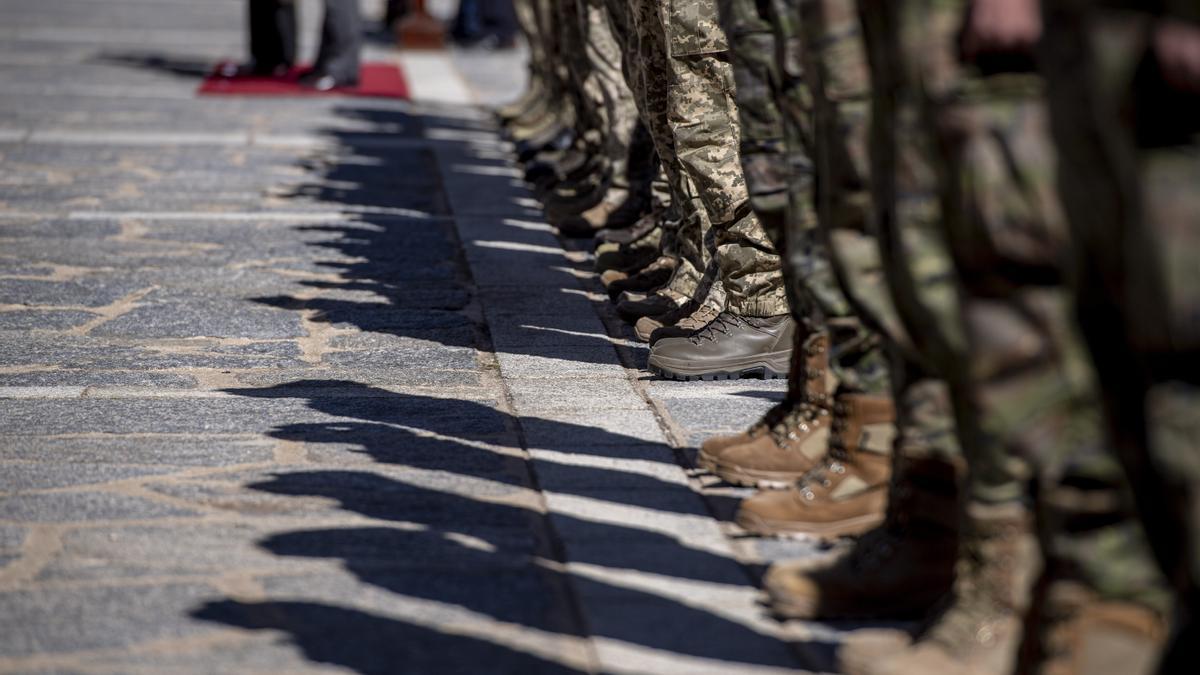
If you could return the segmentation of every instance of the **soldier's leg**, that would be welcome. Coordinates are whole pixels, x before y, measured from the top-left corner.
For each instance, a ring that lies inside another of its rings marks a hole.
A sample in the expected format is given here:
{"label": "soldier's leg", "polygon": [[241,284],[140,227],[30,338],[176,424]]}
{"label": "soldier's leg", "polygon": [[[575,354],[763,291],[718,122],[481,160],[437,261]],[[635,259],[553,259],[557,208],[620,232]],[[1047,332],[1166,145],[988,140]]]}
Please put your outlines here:
{"label": "soldier's leg", "polygon": [[538,28],[532,0],[514,0],[513,6],[517,27],[525,39],[529,52],[527,68],[529,80],[526,90],[517,100],[496,109],[496,115],[503,122],[507,122],[525,113],[526,110],[537,104],[544,91],[543,72],[545,65],[545,51]]}
{"label": "soldier's leg", "polygon": [[[780,103],[789,85],[795,87],[800,81],[786,82],[779,61],[780,40],[773,22],[775,18],[765,3],[754,0],[724,0],[720,3],[721,21],[729,41],[729,54],[734,76],[741,134],[739,153],[751,205],[769,239],[782,258],[782,271],[791,314],[802,330],[798,332],[788,374],[788,389],[784,400],[770,409],[745,432],[708,438],[702,445],[697,459],[701,466],[718,474],[728,470],[721,456],[726,450],[752,441],[773,442],[767,435],[785,437],[797,430],[799,409],[827,395],[825,378],[813,372],[811,378],[823,380],[809,384],[809,370],[829,371],[817,364],[804,348],[805,339],[822,330],[821,315],[802,296],[797,267],[789,264],[795,251],[788,246],[792,218],[805,220],[800,229],[811,229],[811,171],[801,179],[793,169],[783,112]],[[791,209],[790,198],[795,185],[805,195],[798,199],[797,209]],[[798,142],[795,153],[806,157],[803,144]],[[810,352],[815,342],[807,345]]]}
{"label": "soldier's leg", "polygon": [[1200,203],[1194,187],[1200,179],[1199,99],[1164,76],[1162,30],[1168,28],[1192,50],[1200,44],[1195,14],[1173,14],[1190,3],[1173,4],[1167,12],[1139,7],[1118,11],[1048,1],[1045,21],[1048,37],[1057,47],[1040,54],[1047,78],[1053,131],[1061,159],[1057,178],[1076,247],[1077,302],[1081,324],[1100,377],[1110,431],[1130,479],[1138,509],[1158,561],[1180,599],[1176,637],[1161,671],[1174,672],[1194,662],[1198,594],[1197,533],[1200,465],[1195,422],[1200,384],[1200,333],[1195,322],[1200,301],[1194,256],[1200,236]]}
{"label": "soldier's leg", "polygon": [[643,120],[652,139],[662,167],[671,204],[663,218],[667,253],[679,261],[665,290],[665,299],[657,311],[630,315],[631,319],[648,314],[656,314],[684,304],[687,300],[704,295],[707,287],[711,285],[712,274],[704,275],[710,265],[711,257],[703,242],[709,228],[709,220],[697,211],[699,204],[690,197],[695,192],[679,158],[678,148],[670,123],[669,93],[671,81],[667,35],[659,14],[660,0],[636,0],[621,10],[610,0],[610,12],[624,11],[628,19],[632,54],[625,59],[634,67],[630,81]]}
{"label": "soldier's leg", "polygon": [[[610,216],[627,201],[629,196],[628,159],[632,134],[637,115],[632,95],[622,71],[621,50],[613,34],[607,10],[601,0],[578,0],[577,5],[582,33],[582,52],[588,65],[583,89],[593,109],[591,139],[585,134],[584,139],[595,143],[577,143],[577,150],[584,155],[602,156],[610,174],[603,198],[600,202],[578,213],[552,221],[565,236],[589,238],[606,225]],[[635,208],[622,224],[631,225],[641,213]]]}
{"label": "soldier's leg", "polygon": [[539,67],[538,81],[542,83],[544,90],[538,104],[528,109],[524,114],[510,122],[507,127],[510,137],[519,144],[536,140],[542,140],[547,133],[573,124],[573,112],[562,48],[560,32],[561,22],[556,0],[531,0],[531,14],[536,23],[537,47],[532,53],[537,57],[533,64]]}
{"label": "soldier's leg", "polygon": [[[1037,617],[1026,626],[1027,652],[1034,660],[1078,658],[1076,642],[1093,638],[1080,630],[1101,605],[1106,615],[1132,617],[1141,624],[1160,623],[1168,610],[1166,595],[1133,512],[1126,481],[1110,445],[1104,440],[1095,374],[1076,329],[1061,263],[1070,254],[1068,233],[1053,185],[1054,157],[1037,78],[1014,74],[975,79],[980,99],[955,101],[933,106],[941,146],[947,150],[945,175],[959,177],[947,194],[946,224],[964,282],[964,307],[971,358],[964,362],[971,407],[976,413],[968,444],[980,454],[971,497],[993,503],[1025,495],[1025,474],[1033,472],[1036,521],[1045,567],[1030,615]],[[1142,643],[1141,658],[1150,660],[1158,647],[1154,639]],[[1123,654],[1138,654],[1128,641]]]}
{"label": "soldier's leg", "polygon": [[737,155],[739,136],[732,70],[724,55],[727,50],[727,39],[717,23],[716,3],[707,0],[698,6],[671,3],[662,10],[671,50],[672,81],[669,93],[670,119],[680,162],[694,190],[689,196],[701,206],[713,229],[714,256],[725,295],[726,310],[693,336],[668,338],[654,343],[649,360],[651,370],[673,378],[727,378],[755,372],[767,377],[780,376],[787,371],[794,335],[794,323],[790,320],[779,257],[751,208]]}
{"label": "soldier's leg", "polygon": [[[749,198],[738,157],[740,135],[732,69],[725,59],[711,53],[673,54],[674,84],[671,91],[672,126],[681,160],[697,191],[696,195],[715,228],[716,255],[727,296],[727,308],[732,313],[748,317],[770,317],[788,313],[779,257],[758,220],[749,207]],[[715,30],[715,26],[706,26],[703,31]]]}
{"label": "soldier's leg", "polygon": [[[882,8],[878,17],[883,25],[901,26],[900,57],[884,54],[881,63],[904,64],[912,69],[886,72],[882,80],[896,87],[898,139],[926,138],[938,152],[917,152],[934,160],[940,191],[943,235],[952,245],[963,287],[963,313],[968,346],[967,359],[945,359],[966,410],[958,417],[970,467],[967,489],[968,527],[955,603],[924,629],[916,646],[875,663],[889,672],[922,672],[931,668],[985,667],[986,672],[1006,672],[1016,660],[1023,608],[1030,603],[1029,571],[1036,567],[1021,514],[1032,470],[1038,477],[1039,528],[1052,571],[1126,601],[1138,596],[1152,605],[1162,598],[1154,589],[1136,531],[1122,512],[1122,483],[1098,438],[1094,391],[1072,332],[1058,262],[1064,255],[1061,219],[1048,180],[1050,166],[1034,80],[1025,74],[983,76],[958,63],[958,27],[962,24],[964,4],[944,3],[934,10],[909,2],[890,18]],[[954,335],[946,334],[933,354],[953,354]],[[903,184],[897,179],[897,213],[903,216]],[[970,640],[986,630],[990,641]],[[918,228],[923,219],[907,218]]]}

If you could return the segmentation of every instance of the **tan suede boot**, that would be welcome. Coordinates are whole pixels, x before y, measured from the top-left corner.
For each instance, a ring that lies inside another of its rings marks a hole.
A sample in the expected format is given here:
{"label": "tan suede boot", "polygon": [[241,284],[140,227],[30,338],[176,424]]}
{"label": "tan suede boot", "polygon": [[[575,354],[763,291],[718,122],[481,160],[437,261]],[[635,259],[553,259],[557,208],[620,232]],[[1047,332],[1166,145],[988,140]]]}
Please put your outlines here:
{"label": "tan suede boot", "polygon": [[976,675],[1007,675],[1015,670],[1022,631],[1022,620],[1029,605],[1032,583],[1039,571],[1040,560],[1028,510],[1019,503],[989,504],[974,502],[968,505],[953,591],[946,604],[919,632],[917,638],[906,648],[898,650],[883,643],[877,632],[867,631],[850,636],[839,651],[840,670],[850,675],[911,675],[933,673],[960,673]]}
{"label": "tan suede boot", "polygon": [[[828,441],[828,449],[823,461],[786,490],[766,490],[742,502],[737,515],[737,523],[750,532],[762,535],[799,534],[832,538],[861,534],[881,524],[885,520],[892,461],[890,454],[895,437],[895,410],[891,397],[840,393],[836,396]],[[775,458],[764,457],[755,470],[757,475],[765,475],[768,470],[781,476],[786,469],[783,464],[769,464],[766,460]],[[798,466],[795,455],[791,455],[789,466]],[[726,451],[727,456],[745,446]]]}
{"label": "tan suede boot", "polygon": [[789,400],[787,405],[742,434],[711,439],[702,444],[698,459],[699,465],[731,484],[762,487],[791,485],[814,467],[826,454],[831,420],[830,399],[836,381],[828,366],[828,334],[822,331],[809,334],[793,352],[789,382]]}
{"label": "tan suede boot", "polygon": [[885,618],[894,619],[923,617],[951,589],[958,544],[958,482],[963,473],[962,463],[933,458],[896,457],[886,520],[883,526],[869,531],[840,557],[786,562],[773,565],[763,581],[774,613],[781,618],[835,620]]}

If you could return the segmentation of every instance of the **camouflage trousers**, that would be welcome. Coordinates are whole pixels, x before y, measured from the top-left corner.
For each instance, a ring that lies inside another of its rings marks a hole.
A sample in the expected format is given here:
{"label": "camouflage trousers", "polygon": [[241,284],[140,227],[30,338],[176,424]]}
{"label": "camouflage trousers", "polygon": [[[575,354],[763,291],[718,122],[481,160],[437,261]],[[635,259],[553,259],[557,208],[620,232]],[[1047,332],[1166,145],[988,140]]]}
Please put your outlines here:
{"label": "camouflage trousers", "polygon": [[753,0],[721,0],[721,17],[730,45],[730,58],[737,87],[737,101],[741,130],[740,157],[747,184],[749,199],[766,233],[783,258],[785,286],[793,316],[809,335],[827,329],[830,322],[835,329],[832,369],[837,379],[849,387],[870,392],[887,391],[888,370],[881,358],[862,358],[864,346],[873,356],[882,353],[877,339],[859,322],[836,279],[826,245],[819,233],[814,205],[812,111],[811,100],[801,72],[780,59],[781,46],[797,35],[788,31],[795,26],[784,11]]}
{"label": "camouflage trousers", "polygon": [[571,82],[563,30],[562,8],[559,0],[534,0],[535,13],[537,18],[538,32],[545,60],[544,72],[551,104],[563,110],[559,115],[564,121],[573,122],[576,112],[573,107],[576,100]]}
{"label": "camouflage trousers", "polygon": [[639,64],[650,116],[646,121],[672,185],[672,193],[680,208],[681,224],[677,237],[681,256],[687,263],[677,275],[694,274],[701,289],[719,279],[726,294],[726,306],[733,312],[749,316],[771,316],[788,312],[780,258],[750,207],[737,154],[739,134],[732,72],[724,54],[727,50],[727,39],[717,23],[715,1],[639,0],[631,4],[630,23],[639,45]]}
{"label": "camouflage trousers", "polygon": [[621,49],[613,33],[603,0],[564,0],[560,3],[564,44],[577,45],[567,51],[569,71],[578,113],[576,122],[579,134],[601,150],[611,167],[613,185],[623,189],[628,187],[627,163],[633,130],[637,120],[637,111],[623,72]]}
{"label": "camouflage trousers", "polygon": [[669,69],[666,35],[653,2],[630,3],[619,0],[607,0],[606,4],[614,30],[623,52],[626,80],[632,92],[639,116],[659,159],[669,204],[664,223],[664,253],[676,257],[679,263],[669,284],[670,289],[684,297],[703,296],[715,278],[715,272],[706,273],[713,263],[705,239],[711,236],[707,218],[696,212],[687,196],[695,190],[688,185],[689,180],[679,161],[669,121],[668,89]]}
{"label": "camouflage trousers", "polygon": [[[1157,18],[1145,5],[1131,3],[1132,11],[1106,11],[1095,5],[1054,1],[1044,3],[1046,35],[1056,46],[1038,55],[1047,78],[1053,135],[1060,152],[1058,184],[1070,226],[1077,312],[1097,370],[1110,434],[1132,486],[1136,504],[1158,562],[1181,599],[1183,621],[1163,672],[1181,669],[1197,646],[1188,639],[1196,633],[1200,599],[1200,428],[1196,411],[1200,409],[1200,267],[1196,263],[1200,236],[1200,96],[1175,89],[1163,75],[1152,47]],[[1197,19],[1196,3],[1161,4],[1185,19]]]}
{"label": "camouflage trousers", "polygon": [[[959,62],[958,37],[966,12],[966,1],[932,3],[917,1],[860,0],[875,89],[872,142],[876,200],[884,245],[910,259],[906,276],[896,276],[893,285],[899,306],[913,308],[908,320],[915,343],[951,384],[958,409],[958,429],[968,467],[967,498],[980,501],[1033,500],[1049,577],[1081,581],[1106,597],[1140,601],[1159,609],[1164,599],[1144,547],[1143,533],[1130,518],[1128,487],[1110,446],[1103,439],[1095,376],[1070,311],[1070,296],[1061,264],[1071,247],[1052,179],[1055,166],[1039,79],[1030,73],[984,72]],[[957,280],[957,288],[928,283],[940,277]],[[920,320],[934,330],[917,331]]]}

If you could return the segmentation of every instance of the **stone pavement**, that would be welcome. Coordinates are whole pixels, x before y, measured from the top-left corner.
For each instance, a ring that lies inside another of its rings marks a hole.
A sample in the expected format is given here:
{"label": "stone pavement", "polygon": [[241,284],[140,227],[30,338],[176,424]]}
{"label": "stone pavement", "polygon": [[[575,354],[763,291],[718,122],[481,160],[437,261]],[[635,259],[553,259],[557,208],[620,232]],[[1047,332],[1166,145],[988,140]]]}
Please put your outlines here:
{"label": "stone pavement", "polygon": [[[484,673],[597,672],[764,673],[827,667],[833,628],[777,623],[764,616],[754,583],[766,559],[816,553],[808,542],[747,540],[728,521],[739,492],[714,487],[690,470],[693,446],[712,432],[741,430],[783,393],[780,382],[680,383],[654,380],[642,369],[646,354],[610,311],[583,251],[564,248],[544,221],[485,113],[465,104],[338,98],[280,99],[194,98],[198,76],[215,60],[241,54],[242,0],[0,0],[0,672],[255,672]],[[495,60],[404,56],[418,93],[496,97]]]}

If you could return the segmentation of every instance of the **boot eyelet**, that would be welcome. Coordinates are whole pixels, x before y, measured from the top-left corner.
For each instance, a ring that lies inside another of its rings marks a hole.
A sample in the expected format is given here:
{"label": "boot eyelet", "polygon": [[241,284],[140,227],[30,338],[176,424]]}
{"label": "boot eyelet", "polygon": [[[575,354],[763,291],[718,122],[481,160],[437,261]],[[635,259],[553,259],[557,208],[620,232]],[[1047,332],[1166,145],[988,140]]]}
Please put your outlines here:
{"label": "boot eyelet", "polygon": [[800,424],[798,427],[801,432],[806,432],[810,429],[809,428],[807,424]]}
{"label": "boot eyelet", "polygon": [[840,462],[834,462],[829,469],[836,474],[841,474],[845,472],[845,468]]}
{"label": "boot eyelet", "polygon": [[805,489],[802,494],[806,500],[812,501],[815,497],[814,493],[811,490]]}

